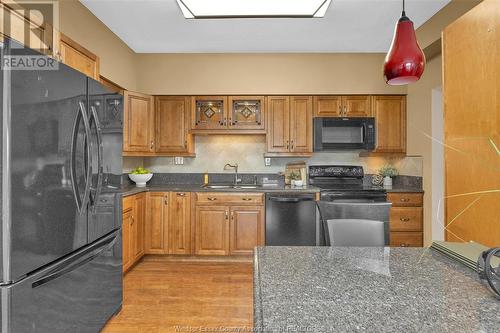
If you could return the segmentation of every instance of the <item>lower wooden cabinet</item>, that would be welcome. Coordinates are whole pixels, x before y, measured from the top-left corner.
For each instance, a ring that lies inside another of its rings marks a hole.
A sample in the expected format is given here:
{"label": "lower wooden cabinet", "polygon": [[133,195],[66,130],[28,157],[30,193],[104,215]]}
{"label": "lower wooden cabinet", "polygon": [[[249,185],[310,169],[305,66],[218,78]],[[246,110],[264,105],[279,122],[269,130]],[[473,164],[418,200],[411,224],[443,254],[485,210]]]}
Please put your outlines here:
{"label": "lower wooden cabinet", "polygon": [[392,204],[390,215],[390,245],[396,247],[423,247],[423,193],[388,193],[388,199]]}
{"label": "lower wooden cabinet", "polygon": [[152,192],[147,194],[149,195],[148,203],[148,219],[145,230],[145,253],[150,254],[167,254],[169,242],[168,238],[169,216],[169,192]]}
{"label": "lower wooden cabinet", "polygon": [[200,255],[229,255],[229,208],[226,206],[197,206],[195,209],[195,218],[196,222],[195,231],[195,254]]}
{"label": "lower wooden cabinet", "polygon": [[144,254],[144,228],[146,209],[146,193],[141,193],[134,196],[130,196],[123,199],[122,231],[122,249],[123,271],[127,270],[135,264]]}
{"label": "lower wooden cabinet", "polygon": [[230,255],[252,255],[255,246],[263,244],[264,240],[264,221],[263,206],[249,206],[247,207],[231,207],[230,214],[230,236],[229,249]]}
{"label": "lower wooden cabinet", "polygon": [[264,202],[263,194],[250,193],[244,194],[239,193],[235,194],[226,193],[222,194],[218,193],[195,193],[195,254],[200,255],[252,255],[255,246],[263,244],[264,240]]}
{"label": "lower wooden cabinet", "polygon": [[146,223],[145,234],[145,254],[192,254],[191,239],[191,194],[188,192],[152,192],[148,194],[148,219]]}
{"label": "lower wooden cabinet", "polygon": [[170,192],[169,223],[168,229],[169,237],[169,254],[192,254],[191,237],[191,194],[188,192]]}

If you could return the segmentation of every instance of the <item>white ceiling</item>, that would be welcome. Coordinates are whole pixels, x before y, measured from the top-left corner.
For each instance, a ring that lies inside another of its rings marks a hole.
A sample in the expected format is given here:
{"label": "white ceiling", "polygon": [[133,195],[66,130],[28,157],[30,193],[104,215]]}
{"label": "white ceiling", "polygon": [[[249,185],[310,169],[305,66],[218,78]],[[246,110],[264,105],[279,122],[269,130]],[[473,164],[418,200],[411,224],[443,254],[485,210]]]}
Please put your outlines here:
{"label": "white ceiling", "polygon": [[[207,19],[201,20],[185,19],[175,0],[79,0],[95,15],[137,53],[214,53],[279,52],[386,52],[390,45],[395,24],[401,13],[401,0],[333,0],[324,18],[310,19]],[[418,28],[451,0],[406,0],[406,13]]]}

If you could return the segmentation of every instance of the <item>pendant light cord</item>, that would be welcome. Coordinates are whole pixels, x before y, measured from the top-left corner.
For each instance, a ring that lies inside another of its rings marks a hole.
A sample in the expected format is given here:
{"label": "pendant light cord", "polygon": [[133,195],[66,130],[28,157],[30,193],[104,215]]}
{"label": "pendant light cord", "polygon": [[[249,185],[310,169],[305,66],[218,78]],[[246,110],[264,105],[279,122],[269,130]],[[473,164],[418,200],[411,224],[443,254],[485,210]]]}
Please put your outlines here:
{"label": "pendant light cord", "polygon": [[402,9],[402,16],[406,16],[405,9],[405,0],[402,0],[402,6],[403,4]]}

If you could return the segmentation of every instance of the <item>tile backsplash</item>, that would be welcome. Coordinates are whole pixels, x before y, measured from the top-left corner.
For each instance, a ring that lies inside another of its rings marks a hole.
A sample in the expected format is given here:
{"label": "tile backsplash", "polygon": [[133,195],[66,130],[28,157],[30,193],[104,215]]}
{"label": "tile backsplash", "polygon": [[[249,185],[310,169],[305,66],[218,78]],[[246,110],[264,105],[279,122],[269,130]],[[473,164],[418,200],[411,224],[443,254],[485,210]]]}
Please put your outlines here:
{"label": "tile backsplash", "polygon": [[[386,157],[359,157],[358,152],[340,152],[316,153],[310,158],[273,158],[270,166],[264,166],[264,155],[266,147],[265,135],[212,135],[208,136],[195,136],[196,158],[184,158],[184,165],[175,165],[172,157],[124,157],[123,168],[125,173],[141,165],[155,172],[168,173],[201,173],[207,171],[211,173],[222,173],[225,163],[238,163],[240,173],[275,173],[284,171],[286,163],[297,161],[305,161],[309,165],[331,164],[348,165],[360,165],[364,167],[365,173],[370,174],[376,173],[379,168],[387,163],[393,164],[399,171],[400,175],[417,176],[422,176],[423,164],[422,157],[418,156],[385,158]],[[228,169],[228,174],[234,171]]]}

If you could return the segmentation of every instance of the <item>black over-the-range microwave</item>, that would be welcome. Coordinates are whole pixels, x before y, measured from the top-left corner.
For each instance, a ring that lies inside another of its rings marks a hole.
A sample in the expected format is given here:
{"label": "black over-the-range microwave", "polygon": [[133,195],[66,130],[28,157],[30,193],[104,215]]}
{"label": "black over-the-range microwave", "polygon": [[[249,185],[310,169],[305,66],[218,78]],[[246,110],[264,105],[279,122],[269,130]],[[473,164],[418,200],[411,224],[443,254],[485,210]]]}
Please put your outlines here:
{"label": "black over-the-range microwave", "polygon": [[375,136],[375,120],[373,117],[361,118],[324,117],[323,117],[314,118],[314,151],[324,151],[349,149],[356,150],[373,150],[375,147],[376,134]]}

